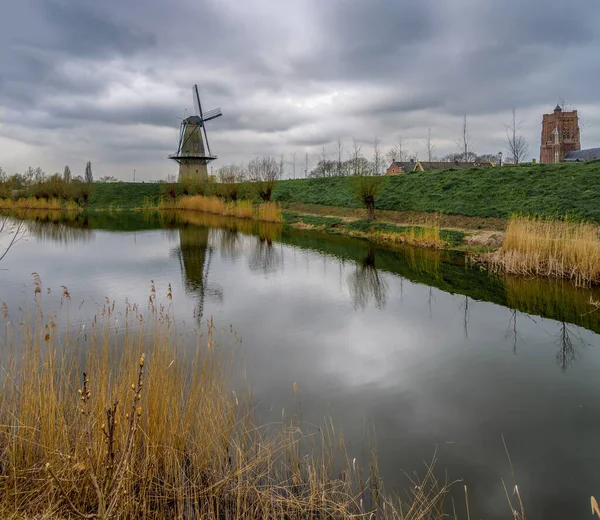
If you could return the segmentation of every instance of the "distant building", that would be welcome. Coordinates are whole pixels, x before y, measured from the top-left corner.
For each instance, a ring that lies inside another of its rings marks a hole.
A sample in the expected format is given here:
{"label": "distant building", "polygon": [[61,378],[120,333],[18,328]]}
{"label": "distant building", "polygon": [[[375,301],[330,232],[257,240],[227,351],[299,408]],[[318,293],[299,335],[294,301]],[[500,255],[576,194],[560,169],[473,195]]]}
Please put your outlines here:
{"label": "distant building", "polygon": [[592,148],[581,150],[572,151],[567,153],[564,158],[564,161],[569,162],[583,162],[596,159],[600,159],[600,147]]}
{"label": "distant building", "polygon": [[415,171],[427,171],[447,169],[467,169],[482,166],[495,166],[492,162],[488,161],[476,162],[461,162],[457,161],[453,162],[445,162],[439,161],[431,162],[410,160],[412,161],[393,161],[387,169],[386,171],[386,175],[395,175]]}
{"label": "distant building", "polygon": [[552,114],[543,114],[540,154],[540,162],[544,164],[557,163],[562,161],[567,154],[580,150],[580,134],[578,122],[578,115],[576,110],[564,112],[558,104]]}

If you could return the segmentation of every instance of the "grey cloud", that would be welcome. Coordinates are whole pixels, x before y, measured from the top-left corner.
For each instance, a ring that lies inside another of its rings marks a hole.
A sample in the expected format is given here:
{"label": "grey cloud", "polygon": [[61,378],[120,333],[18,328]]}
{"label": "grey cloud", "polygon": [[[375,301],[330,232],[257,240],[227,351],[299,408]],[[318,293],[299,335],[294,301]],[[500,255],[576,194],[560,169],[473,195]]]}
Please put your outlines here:
{"label": "grey cloud", "polygon": [[[0,135],[32,146],[27,163],[38,161],[47,171],[59,167],[43,161],[69,162],[68,154],[89,155],[128,171],[139,149],[150,175],[161,175],[167,166],[163,152],[173,145],[184,109],[192,112],[191,85],[198,83],[206,107],[221,106],[224,116],[210,124],[211,146],[226,161],[241,161],[263,153],[317,153],[322,145],[328,146],[340,136],[348,145],[353,135],[366,142],[378,134],[385,148],[399,135],[417,143],[428,126],[439,141],[438,154],[448,153],[460,114],[467,112],[476,124],[476,149],[482,152],[501,148],[502,124],[513,105],[527,118],[525,127],[532,152],[537,149],[539,118],[562,97],[579,106],[596,103],[599,74],[593,64],[599,43],[600,7],[595,0],[583,0],[570,6],[561,0],[494,0],[478,3],[467,0],[409,2],[405,0],[296,1],[274,4],[257,0],[242,3],[231,0],[184,0],[171,4],[158,0],[101,2],[54,0],[39,5],[32,0],[25,0],[0,9]],[[23,169],[22,156],[2,149],[3,168]],[[595,111],[588,120],[585,139],[589,144],[600,143],[600,132],[594,124]],[[138,125],[146,127],[137,147],[135,134],[123,141],[110,138]],[[91,135],[99,125],[103,130],[92,139],[82,140],[80,135]]]}
{"label": "grey cloud", "polygon": [[100,2],[77,2],[61,0],[48,0],[40,4],[46,19],[53,31],[54,48],[69,55],[88,56],[96,57],[118,55],[127,57],[141,49],[147,49],[154,46],[156,42],[156,36],[140,30],[126,20],[120,21],[111,18],[107,11],[110,3]]}

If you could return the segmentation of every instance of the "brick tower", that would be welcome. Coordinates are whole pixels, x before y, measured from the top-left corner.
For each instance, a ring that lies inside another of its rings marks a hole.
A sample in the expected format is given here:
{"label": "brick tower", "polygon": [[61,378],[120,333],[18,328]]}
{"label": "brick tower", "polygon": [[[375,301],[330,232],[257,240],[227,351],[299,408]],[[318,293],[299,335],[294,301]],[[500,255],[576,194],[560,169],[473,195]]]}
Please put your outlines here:
{"label": "brick tower", "polygon": [[566,154],[571,151],[580,150],[580,136],[577,111],[564,112],[558,104],[552,114],[543,114],[540,154],[540,163],[547,164],[561,162]]}

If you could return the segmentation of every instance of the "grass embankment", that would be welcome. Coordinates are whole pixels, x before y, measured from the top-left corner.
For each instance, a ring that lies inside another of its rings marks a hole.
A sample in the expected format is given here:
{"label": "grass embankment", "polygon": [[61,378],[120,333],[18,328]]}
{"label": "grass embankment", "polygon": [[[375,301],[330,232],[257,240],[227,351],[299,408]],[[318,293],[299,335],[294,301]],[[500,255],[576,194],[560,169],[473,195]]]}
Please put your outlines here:
{"label": "grass embankment", "polygon": [[90,195],[86,208],[93,210],[125,210],[140,209],[146,207],[157,207],[160,201],[162,194],[162,185],[157,183],[142,183],[121,182],[117,183],[93,183]]}
{"label": "grass embankment", "polygon": [[[386,186],[376,200],[375,207],[381,210],[422,212],[479,217],[508,218],[516,212],[554,218],[571,215],[600,222],[600,160],[586,163],[566,163],[551,165],[527,165],[424,172],[413,172],[387,178]],[[361,207],[350,189],[347,178],[325,178],[319,179],[285,180],[277,183],[273,195],[274,200],[282,202],[296,202],[353,208]]]}
{"label": "grass embankment", "polygon": [[569,279],[578,285],[600,284],[600,227],[595,223],[570,221],[566,219],[560,221],[554,220],[514,216],[509,220],[502,246],[499,250],[483,257],[492,270],[521,275]]}
{"label": "grass embankment", "polygon": [[183,196],[173,200],[164,200],[159,203],[159,209],[164,210],[176,210],[195,211],[226,216],[230,216],[243,219],[251,219],[275,223],[279,223],[283,222],[283,217],[281,209],[277,203],[271,202],[265,202],[255,205],[249,200],[224,201],[223,199],[214,196],[210,197],[199,195]]}
{"label": "grass embankment", "polygon": [[231,379],[236,359],[223,346],[217,347],[212,324],[204,331],[185,332],[177,326],[168,309],[156,300],[156,289],[152,286],[147,310],[128,303],[123,310],[108,302],[85,328],[71,321],[70,293],[63,287],[61,316],[44,312],[42,301],[47,292],[37,276],[34,282],[36,306],[30,313],[3,306],[0,318],[5,337],[0,356],[4,370],[0,374],[0,515],[4,518],[79,518],[118,519],[207,518],[288,519],[321,518],[441,519],[445,488],[436,482],[431,472],[408,492],[405,504],[384,494],[374,458],[366,471],[346,450],[342,438],[329,426],[315,430],[312,435],[294,418],[286,418],[282,424],[262,428],[254,419],[250,394],[243,389],[234,392]]}

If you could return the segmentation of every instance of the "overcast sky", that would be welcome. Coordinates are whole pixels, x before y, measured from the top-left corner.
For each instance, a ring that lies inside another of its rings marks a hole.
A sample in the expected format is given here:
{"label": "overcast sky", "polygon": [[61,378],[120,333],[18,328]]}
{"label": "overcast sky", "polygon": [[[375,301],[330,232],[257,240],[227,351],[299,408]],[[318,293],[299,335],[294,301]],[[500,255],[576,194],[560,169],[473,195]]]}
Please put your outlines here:
{"label": "overcast sky", "polygon": [[365,154],[370,155],[373,138],[378,136],[386,149],[400,137],[419,158],[425,157],[424,139],[430,127],[437,155],[455,152],[462,114],[466,112],[476,153],[506,153],[504,126],[515,106],[533,157],[538,157],[542,112],[550,112],[561,98],[578,109],[585,124],[582,133],[582,147],[600,146],[600,106],[597,101],[600,81],[600,2],[596,0],[331,0],[0,0],[0,166],[11,173],[38,165],[51,174],[69,164],[74,173],[83,174],[86,161],[91,159],[95,176],[110,175],[130,180],[135,167],[138,179],[152,180],[177,172],[177,165],[166,158],[176,149],[180,120],[193,112],[191,88],[197,82],[205,109],[221,106],[224,116],[209,123],[210,149],[221,157],[214,165],[245,161],[257,155],[297,154],[297,172],[301,172],[306,151],[314,167],[323,146],[332,157],[338,135],[349,151],[353,136],[363,143]]}

